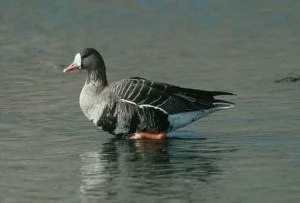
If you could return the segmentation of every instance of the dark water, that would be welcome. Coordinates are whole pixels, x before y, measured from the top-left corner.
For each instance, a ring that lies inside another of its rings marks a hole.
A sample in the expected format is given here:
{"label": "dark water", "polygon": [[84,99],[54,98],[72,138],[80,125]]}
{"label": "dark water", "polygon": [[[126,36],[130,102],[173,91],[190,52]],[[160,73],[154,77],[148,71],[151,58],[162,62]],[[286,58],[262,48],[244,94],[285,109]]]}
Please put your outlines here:
{"label": "dark water", "polygon": [[[282,1],[260,0],[223,1],[219,0],[161,1],[134,0],[122,1],[47,1],[32,0],[28,1],[0,1],[0,133],[0,202],[10,203],[19,202],[168,202],[299,202],[300,198],[300,107],[300,83],[276,83],[272,82],[293,73],[299,74],[300,54],[300,2],[291,0]],[[137,142],[114,140],[108,135],[96,129],[83,117],[78,104],[78,97],[85,78],[85,73],[62,74],[62,65],[71,62],[76,52],[85,47],[94,47],[101,51],[107,64],[108,77],[111,81],[132,76],[139,76],[195,88],[236,92],[237,96],[226,98],[238,104],[234,109],[218,112],[194,124],[171,135],[176,138],[160,142],[142,141]]]}

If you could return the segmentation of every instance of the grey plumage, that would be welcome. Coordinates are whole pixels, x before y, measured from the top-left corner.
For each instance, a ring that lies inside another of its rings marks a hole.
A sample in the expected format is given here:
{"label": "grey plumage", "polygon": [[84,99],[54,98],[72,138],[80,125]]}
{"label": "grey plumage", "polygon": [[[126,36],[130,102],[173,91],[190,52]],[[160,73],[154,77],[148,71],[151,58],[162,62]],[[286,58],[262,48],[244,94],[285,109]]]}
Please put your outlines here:
{"label": "grey plumage", "polygon": [[80,94],[80,107],[87,118],[92,121],[95,125],[112,134],[123,137],[129,136],[137,132],[148,132],[157,133],[170,131],[188,124],[216,110],[228,108],[234,106],[231,102],[215,99],[214,96],[225,95],[232,95],[232,93],[225,92],[209,91],[185,88],[165,83],[153,81],[138,77],[117,81],[108,85],[105,65],[101,55],[94,49],[88,48],[79,52],[75,57],[73,63],[63,71],[65,72],[73,70],[75,66],[88,72],[86,82]]}

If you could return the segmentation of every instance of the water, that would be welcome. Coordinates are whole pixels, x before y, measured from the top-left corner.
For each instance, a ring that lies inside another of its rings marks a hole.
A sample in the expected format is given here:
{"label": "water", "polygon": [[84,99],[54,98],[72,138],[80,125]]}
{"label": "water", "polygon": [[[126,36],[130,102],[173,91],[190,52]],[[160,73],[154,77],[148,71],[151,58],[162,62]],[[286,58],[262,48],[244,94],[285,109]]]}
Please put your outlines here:
{"label": "water", "polygon": [[[118,1],[31,1],[0,1],[0,86],[0,181],[0,202],[45,202],[173,202],[300,202],[300,145],[299,125],[300,117],[299,104],[300,100],[299,83],[276,83],[272,82],[293,73],[299,74],[300,2],[290,0],[282,1],[222,1],[218,0],[180,1],[148,1],[144,0]],[[62,65],[70,63],[77,51],[85,47],[94,47],[101,51],[107,64],[108,77],[110,81],[133,76],[138,76],[200,89],[230,91],[238,95],[224,98],[237,103],[235,108],[213,114],[171,135],[176,138],[161,142],[113,140],[109,135],[98,130],[83,117],[78,104],[78,97],[85,78],[85,73],[62,74]]]}

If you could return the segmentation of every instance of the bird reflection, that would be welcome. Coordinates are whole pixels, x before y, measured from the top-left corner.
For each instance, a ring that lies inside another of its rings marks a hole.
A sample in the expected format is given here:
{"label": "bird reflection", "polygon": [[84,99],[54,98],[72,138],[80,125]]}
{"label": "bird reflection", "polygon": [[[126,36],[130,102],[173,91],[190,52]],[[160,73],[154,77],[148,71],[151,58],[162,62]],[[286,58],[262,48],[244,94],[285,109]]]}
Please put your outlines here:
{"label": "bird reflection", "polygon": [[137,141],[112,139],[104,143],[99,147],[99,151],[86,152],[80,156],[83,164],[81,168],[82,181],[81,190],[82,202],[89,202],[90,199],[115,199],[118,195],[134,193],[155,194],[172,192],[172,185],[181,179],[194,181],[196,183],[209,181],[211,175],[222,172],[215,163],[218,159],[216,148],[209,150],[209,145],[213,146],[213,143],[208,143],[204,140],[197,140],[189,139],[185,140],[173,139],[169,139],[161,141],[153,141],[141,140]]}

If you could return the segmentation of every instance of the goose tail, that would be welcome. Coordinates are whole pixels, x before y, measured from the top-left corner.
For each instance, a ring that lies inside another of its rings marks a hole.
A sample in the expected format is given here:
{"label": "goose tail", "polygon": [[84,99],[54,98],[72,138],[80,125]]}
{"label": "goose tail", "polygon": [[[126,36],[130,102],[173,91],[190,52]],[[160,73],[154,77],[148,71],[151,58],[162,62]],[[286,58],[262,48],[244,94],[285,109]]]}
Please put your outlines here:
{"label": "goose tail", "polygon": [[223,100],[215,99],[213,103],[214,105],[214,109],[217,110],[223,110],[227,109],[232,108],[236,105],[235,104],[231,102]]}

